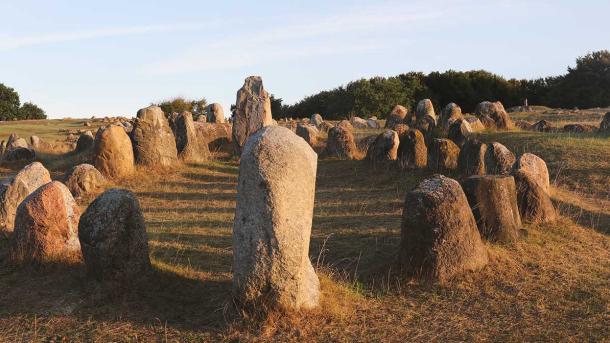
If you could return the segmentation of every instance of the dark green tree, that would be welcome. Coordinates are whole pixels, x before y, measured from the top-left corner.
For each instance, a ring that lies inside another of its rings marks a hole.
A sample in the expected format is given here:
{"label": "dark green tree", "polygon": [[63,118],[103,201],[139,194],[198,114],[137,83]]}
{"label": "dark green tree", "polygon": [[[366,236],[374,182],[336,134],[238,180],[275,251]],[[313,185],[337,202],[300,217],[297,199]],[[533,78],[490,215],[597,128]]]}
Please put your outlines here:
{"label": "dark green tree", "polygon": [[19,110],[19,114],[18,117],[23,120],[26,119],[46,119],[47,117],[44,111],[36,105],[32,103],[28,102],[25,102],[21,107]]}
{"label": "dark green tree", "polygon": [[4,121],[17,119],[19,116],[20,101],[18,93],[12,88],[6,86],[0,82],[0,120]]}

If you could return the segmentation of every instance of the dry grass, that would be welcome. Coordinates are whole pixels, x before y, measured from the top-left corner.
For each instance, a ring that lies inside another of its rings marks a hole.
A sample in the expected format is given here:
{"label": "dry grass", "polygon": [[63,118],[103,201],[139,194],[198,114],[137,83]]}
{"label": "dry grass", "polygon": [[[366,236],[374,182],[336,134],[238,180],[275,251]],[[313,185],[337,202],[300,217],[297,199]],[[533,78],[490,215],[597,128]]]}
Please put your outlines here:
{"label": "dry grass", "polygon": [[[294,314],[270,313],[264,318],[237,313],[230,300],[232,252],[231,232],[235,202],[238,165],[234,160],[186,166],[157,173],[140,170],[137,177],[116,181],[117,185],[134,191],[140,200],[147,224],[154,272],[146,282],[122,293],[103,288],[86,278],[81,264],[49,266],[42,269],[16,268],[5,262],[0,267],[0,341],[107,341],[463,341],[603,341],[609,339],[610,303],[610,240],[600,220],[593,229],[582,217],[599,210],[600,191],[582,202],[577,190],[603,188],[608,166],[598,161],[610,151],[609,142],[585,135],[584,141],[565,143],[564,138],[545,134],[511,132],[485,135],[485,139],[497,140],[517,149],[526,147],[550,161],[551,174],[557,175],[560,165],[553,156],[567,163],[567,169],[585,179],[576,184],[558,180],[554,197],[572,205],[560,221],[551,225],[527,226],[528,235],[516,244],[508,246],[486,243],[491,256],[491,263],[482,272],[465,275],[444,286],[429,286],[401,277],[394,262],[399,240],[400,218],[405,192],[426,176],[427,172],[400,172],[393,168],[372,170],[362,161],[320,160],[310,256],[320,276],[323,295],[320,310]],[[5,259],[8,241],[0,238],[0,260]],[[588,151],[595,157],[590,163],[576,157]],[[83,209],[91,199],[84,199]]]}

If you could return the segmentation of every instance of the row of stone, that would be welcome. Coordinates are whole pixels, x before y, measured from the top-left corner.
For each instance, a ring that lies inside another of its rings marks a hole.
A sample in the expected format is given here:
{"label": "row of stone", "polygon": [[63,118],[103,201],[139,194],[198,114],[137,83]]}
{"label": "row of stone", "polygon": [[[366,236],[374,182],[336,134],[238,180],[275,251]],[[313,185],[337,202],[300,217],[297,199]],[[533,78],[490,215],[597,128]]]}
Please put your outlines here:
{"label": "row of stone", "polygon": [[[130,191],[118,189],[111,189],[103,193],[93,201],[82,215],[70,189],[81,188],[75,178],[95,168],[89,165],[81,165],[72,170],[65,185],[58,181],[51,181],[49,173],[39,162],[34,162],[21,170],[7,187],[3,188],[2,212],[4,221],[11,218],[14,223],[14,230],[10,243],[10,259],[17,264],[40,264],[77,261],[83,258],[89,274],[99,279],[108,280],[131,278],[137,276],[150,267],[147,238],[142,214],[137,199]],[[18,205],[13,216],[4,216],[9,212],[8,203],[14,206],[16,200]],[[20,202],[17,197],[24,197]]]}

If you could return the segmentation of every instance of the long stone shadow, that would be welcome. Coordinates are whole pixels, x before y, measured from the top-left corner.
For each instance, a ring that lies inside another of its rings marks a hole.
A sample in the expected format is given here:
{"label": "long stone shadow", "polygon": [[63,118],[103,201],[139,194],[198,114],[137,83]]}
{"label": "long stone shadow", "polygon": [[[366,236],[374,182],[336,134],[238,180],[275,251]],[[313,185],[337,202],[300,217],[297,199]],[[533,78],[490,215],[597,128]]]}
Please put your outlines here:
{"label": "long stone shadow", "polygon": [[193,193],[173,192],[166,192],[162,193],[158,192],[138,192],[135,194],[139,197],[148,197],[156,199],[167,200],[201,200],[207,198],[226,201],[235,200],[237,196],[236,192],[230,193],[213,193],[215,194],[197,192]]}
{"label": "long stone shadow", "polygon": [[553,201],[555,207],[559,209],[562,215],[570,218],[575,222],[582,226],[590,228],[603,234],[610,235],[610,215],[602,212],[588,210],[574,203],[563,201],[555,198]]}
{"label": "long stone shadow", "polygon": [[237,183],[237,179],[235,176],[221,175],[210,175],[206,174],[188,173],[184,173],[181,175],[188,179],[195,181],[212,183],[216,183],[233,184],[235,189]]}
{"label": "long stone shadow", "polygon": [[171,209],[160,207],[153,208],[147,207],[149,208],[143,208],[144,213],[165,213],[170,212],[181,213],[185,214],[186,213],[200,214],[211,213],[224,213],[228,214],[236,212],[234,207],[228,207],[206,206],[199,207],[172,208]]}
{"label": "long stone shadow", "polygon": [[[72,316],[83,322],[91,319],[104,322],[122,324],[126,322],[148,326],[164,325],[168,327],[198,331],[212,331],[222,329],[226,324],[224,309],[231,303],[230,280],[205,280],[185,277],[172,272],[155,268],[142,282],[126,286],[102,284],[87,277],[85,267],[82,263],[45,265],[36,267],[15,267],[6,262],[0,265],[0,318],[25,315],[29,317]],[[231,256],[214,256],[210,255],[205,258],[222,262],[221,266],[230,266]],[[208,271],[215,269],[206,264],[200,264]]]}
{"label": "long stone shadow", "polygon": [[173,228],[190,227],[200,227],[219,228],[227,226],[227,221],[219,220],[209,220],[204,219],[200,220],[187,220],[167,221],[147,220],[146,223],[147,228],[156,228],[169,227]]}

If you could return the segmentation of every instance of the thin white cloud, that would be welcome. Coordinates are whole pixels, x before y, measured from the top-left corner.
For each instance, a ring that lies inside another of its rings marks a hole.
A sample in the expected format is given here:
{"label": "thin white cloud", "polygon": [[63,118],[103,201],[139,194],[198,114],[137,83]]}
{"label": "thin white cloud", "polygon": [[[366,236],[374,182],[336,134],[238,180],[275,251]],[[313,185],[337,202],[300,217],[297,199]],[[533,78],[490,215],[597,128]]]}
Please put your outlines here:
{"label": "thin white cloud", "polygon": [[66,42],[88,40],[102,38],[127,36],[157,33],[198,30],[204,28],[204,24],[200,23],[176,23],[178,24],[156,25],[134,26],[130,27],[108,28],[76,32],[71,32],[53,33],[16,37],[4,36],[0,36],[0,50],[10,50],[30,46]]}
{"label": "thin white cloud", "polygon": [[383,48],[381,40],[367,42],[362,40],[346,39],[355,35],[398,29],[403,30],[411,25],[440,18],[443,13],[439,11],[425,11],[409,6],[393,4],[360,9],[356,11],[316,18],[301,17],[298,21],[290,24],[228,37],[221,37],[211,40],[198,42],[197,46],[170,59],[155,62],[144,65],[143,73],[155,75],[184,73],[218,69],[228,69],[249,66],[264,62],[283,60],[293,58],[352,53],[361,53]]}

